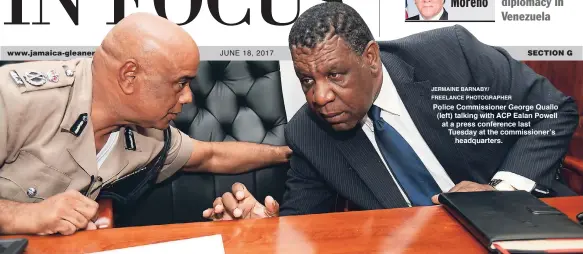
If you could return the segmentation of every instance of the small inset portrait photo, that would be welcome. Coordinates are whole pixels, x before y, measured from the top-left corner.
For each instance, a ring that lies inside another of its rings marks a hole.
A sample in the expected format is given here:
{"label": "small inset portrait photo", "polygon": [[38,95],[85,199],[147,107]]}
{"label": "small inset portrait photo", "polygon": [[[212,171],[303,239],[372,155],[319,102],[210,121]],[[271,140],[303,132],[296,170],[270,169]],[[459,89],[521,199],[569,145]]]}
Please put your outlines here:
{"label": "small inset portrait photo", "polygon": [[495,22],[495,15],[494,0],[474,0],[470,1],[464,0],[405,0],[405,22],[417,22],[421,21],[434,22],[465,22]]}
{"label": "small inset portrait photo", "polygon": [[447,0],[406,0],[406,20],[425,21],[448,20],[448,13],[444,5]]}

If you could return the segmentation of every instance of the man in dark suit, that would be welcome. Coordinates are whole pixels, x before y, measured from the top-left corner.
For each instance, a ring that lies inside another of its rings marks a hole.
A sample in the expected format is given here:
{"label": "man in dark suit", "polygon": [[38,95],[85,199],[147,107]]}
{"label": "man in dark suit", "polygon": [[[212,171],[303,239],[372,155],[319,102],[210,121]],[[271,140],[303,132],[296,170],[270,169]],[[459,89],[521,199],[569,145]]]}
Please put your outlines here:
{"label": "man in dark suit", "polygon": [[415,4],[420,14],[407,18],[406,20],[424,21],[448,20],[448,13],[443,6],[444,6],[446,0],[415,0]]}
{"label": "man in dark suit", "polygon": [[[393,41],[377,43],[361,17],[349,6],[339,3],[325,3],[310,8],[298,18],[290,32],[289,41],[294,67],[306,97],[307,102],[286,126],[286,139],[293,152],[286,191],[280,212],[278,202],[267,196],[264,206],[253,198],[242,184],[235,184],[232,191],[215,200],[213,207],[204,211],[202,216],[216,220],[332,212],[342,198],[349,200],[359,209],[379,209],[437,204],[437,194],[444,192],[523,190],[538,195],[553,196],[559,191],[569,195],[569,190],[555,179],[578,120],[575,102],[557,90],[548,80],[534,72],[524,64],[513,59],[502,49],[488,46],[480,42],[460,25],[429,31]],[[525,107],[538,105],[551,105],[541,113],[553,114],[551,118],[505,119],[496,113],[535,113]],[[464,123],[465,127],[453,126],[436,116],[441,113],[458,113],[452,122]],[[499,135],[488,133],[477,134],[479,123],[492,125],[488,129],[499,130]],[[511,127],[517,121],[528,122],[521,128]],[[481,115],[479,120],[458,118]]]}

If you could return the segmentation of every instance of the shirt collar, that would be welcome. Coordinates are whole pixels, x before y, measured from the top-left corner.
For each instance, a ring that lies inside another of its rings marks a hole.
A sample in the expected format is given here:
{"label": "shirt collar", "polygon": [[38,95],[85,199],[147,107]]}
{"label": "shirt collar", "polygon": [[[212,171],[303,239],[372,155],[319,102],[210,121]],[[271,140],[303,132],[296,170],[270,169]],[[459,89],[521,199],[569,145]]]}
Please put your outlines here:
{"label": "shirt collar", "polygon": [[[393,115],[399,116],[401,114],[400,101],[400,97],[393,82],[388,73],[384,65],[382,65],[382,74],[383,76],[382,81],[381,88],[378,95],[373,104],[378,107],[383,111]],[[372,129],[372,123],[368,115],[365,115],[362,122]]]}
{"label": "shirt collar", "polygon": [[394,115],[400,115],[400,109],[399,105],[400,97],[395,87],[393,82],[386,69],[384,65],[382,65],[382,72],[383,76],[381,88],[379,93],[376,99],[373,104],[379,107],[383,111],[390,113]]}
{"label": "shirt collar", "polygon": [[75,123],[79,120],[82,114],[87,114],[88,118],[87,119],[90,123],[90,114],[92,98],[92,72],[91,68],[92,62],[92,58],[87,58],[83,59],[78,59],[66,63],[63,67],[73,72],[74,77],[74,81],[72,85],[71,98],[66,110],[60,127],[66,130],[70,130]]}
{"label": "shirt collar", "polygon": [[[440,19],[444,12],[444,8],[442,8],[440,12],[436,15],[429,19],[429,20],[433,20],[433,21],[437,20],[441,20]],[[421,14],[419,14],[420,21],[421,20],[425,20]]]}

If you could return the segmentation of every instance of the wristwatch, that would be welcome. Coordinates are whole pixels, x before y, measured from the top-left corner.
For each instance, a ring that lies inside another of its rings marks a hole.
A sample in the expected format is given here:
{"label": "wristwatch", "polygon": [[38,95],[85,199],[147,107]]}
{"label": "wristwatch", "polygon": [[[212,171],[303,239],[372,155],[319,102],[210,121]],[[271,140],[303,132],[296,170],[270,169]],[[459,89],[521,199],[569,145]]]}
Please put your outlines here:
{"label": "wristwatch", "polygon": [[499,191],[511,191],[516,190],[512,185],[505,181],[500,179],[492,179],[489,183],[488,185],[492,186],[495,189]]}

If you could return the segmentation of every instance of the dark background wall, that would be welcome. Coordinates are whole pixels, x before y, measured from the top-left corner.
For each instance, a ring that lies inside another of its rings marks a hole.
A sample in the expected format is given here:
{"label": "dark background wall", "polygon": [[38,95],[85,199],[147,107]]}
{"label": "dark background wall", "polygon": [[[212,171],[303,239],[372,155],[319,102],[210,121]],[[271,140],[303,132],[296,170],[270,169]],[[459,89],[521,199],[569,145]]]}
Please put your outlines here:
{"label": "dark background wall", "polygon": [[569,182],[570,187],[578,193],[583,195],[583,61],[527,61],[525,63],[538,73],[546,77],[560,90],[567,95],[572,96],[575,100],[578,106],[578,111],[580,116],[578,127],[572,139],[569,151],[563,165],[565,167],[564,174]]}

